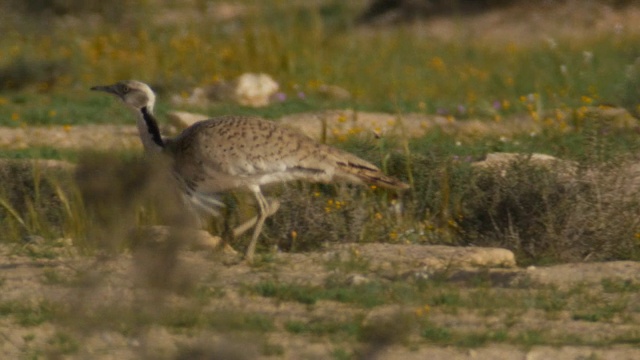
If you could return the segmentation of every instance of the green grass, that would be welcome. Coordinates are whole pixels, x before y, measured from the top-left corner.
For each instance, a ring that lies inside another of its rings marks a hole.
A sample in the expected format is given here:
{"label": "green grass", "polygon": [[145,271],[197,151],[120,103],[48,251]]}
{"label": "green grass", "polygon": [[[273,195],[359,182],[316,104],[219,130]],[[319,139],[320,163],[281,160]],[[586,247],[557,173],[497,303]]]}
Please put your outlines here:
{"label": "green grass", "polygon": [[5,301],[0,304],[0,317],[10,317],[18,324],[22,326],[29,327],[36,326],[55,319],[59,312],[59,305],[45,300],[34,303],[29,303],[18,301]]}
{"label": "green grass", "polygon": [[45,159],[58,160],[77,161],[79,157],[79,150],[63,149],[51,147],[31,147],[24,149],[0,149],[0,158],[5,159]]}
{"label": "green grass", "polygon": [[[133,77],[150,83],[159,95],[157,111],[161,121],[168,110],[176,108],[216,115],[229,113],[259,115],[274,119],[291,113],[348,107],[356,110],[383,111],[400,116],[410,112],[448,116],[457,120],[480,119],[488,122],[533,121],[541,126],[535,134],[518,133],[505,137],[489,134],[459,135],[433,130],[421,138],[368,140],[357,137],[331,143],[381,165],[389,173],[412,183],[413,189],[400,197],[405,215],[399,222],[386,193],[318,186],[297,186],[298,194],[286,190],[277,194],[283,201],[282,210],[266,224],[265,232],[282,250],[301,251],[316,249],[326,242],[357,242],[388,241],[505,247],[515,252],[520,264],[538,264],[589,259],[640,259],[638,212],[632,196],[603,204],[601,194],[621,195],[604,176],[595,183],[586,175],[621,172],[640,150],[637,126],[620,126],[589,111],[586,107],[612,103],[636,112],[638,92],[634,47],[639,35],[629,32],[589,37],[495,43],[467,36],[449,42],[421,35],[419,28],[404,26],[364,29],[353,24],[358,6],[337,1],[290,5],[279,2],[243,1],[251,9],[235,20],[224,20],[212,27],[196,21],[164,26],[156,25],[150,3],[141,4],[124,28],[110,6],[98,7],[106,21],[91,27],[79,23],[76,29],[52,30],[12,23],[0,41],[0,53],[7,54],[0,63],[0,126],[73,126],[83,124],[133,124],[132,116],[116,99],[89,91],[90,86]],[[289,100],[257,109],[226,103],[198,106],[171,105],[170,97],[219,80],[230,80],[248,71],[272,74]],[[514,166],[515,175],[505,178],[474,173],[469,163],[491,152],[543,153],[578,162],[583,187],[570,187],[553,172],[522,163]],[[78,161],[78,151],[46,148],[19,150],[0,149],[0,156],[11,158],[45,158]],[[322,84],[339,85],[353,94],[350,101],[327,99],[317,91]],[[2,223],[10,234],[23,235],[15,215]],[[30,232],[43,231],[35,219],[27,224]],[[182,8],[162,3],[180,16]],[[25,81],[16,83],[14,74],[21,74]],[[295,219],[290,214],[304,214],[303,219]],[[343,205],[328,206],[334,199]]]}
{"label": "green grass", "polygon": [[159,317],[159,321],[162,325],[177,329],[186,329],[203,328],[221,331],[248,331],[262,333],[274,330],[273,320],[261,314],[254,314],[230,310],[226,311],[219,311],[203,312],[200,308],[193,306],[188,307],[175,308]]}
{"label": "green grass", "polygon": [[[69,31],[50,31],[45,34],[37,28],[7,31],[0,44],[10,55],[0,64],[9,67],[18,62],[35,61],[26,67],[35,73],[29,77],[34,84],[18,95],[7,91],[0,118],[9,124],[10,115],[16,111],[26,124],[50,124],[112,121],[110,116],[95,116],[114,114],[108,99],[88,93],[88,86],[128,78],[144,80],[154,85],[163,95],[222,78],[230,79],[246,71],[265,72],[274,75],[289,97],[295,99],[300,91],[307,94],[305,102],[297,100],[258,111],[252,109],[212,107],[205,110],[213,115],[224,112],[257,113],[275,116],[294,111],[350,106],[359,109],[400,113],[416,111],[428,113],[443,112],[466,117],[490,117],[533,111],[540,115],[549,109],[578,107],[588,102],[616,103],[633,108],[637,102],[636,80],[624,70],[634,66],[634,44],[639,40],[636,34],[606,35],[579,40],[558,38],[554,47],[543,41],[534,41],[521,45],[515,43],[489,44],[471,37],[448,42],[423,36],[408,26],[365,31],[354,26],[353,20],[358,10],[355,6],[328,1],[321,5],[287,5],[283,3],[247,1],[257,9],[238,19],[210,26],[197,22],[183,22],[181,27],[154,25],[152,11],[142,11],[129,20],[140,26],[123,27],[116,23],[107,23],[87,29],[82,26],[69,37]],[[353,94],[353,99],[346,104],[323,99],[316,94],[319,84],[334,84],[344,87]],[[34,68],[48,66],[35,60],[51,59],[65,64],[51,81]],[[534,102],[523,101],[529,94],[537,94]],[[34,87],[44,93],[32,96]]]}
{"label": "green grass", "polygon": [[344,260],[339,253],[337,253],[329,259],[327,260],[325,265],[327,270],[338,271],[344,273],[354,272],[363,273],[367,273],[370,269],[370,260],[365,258],[354,252],[350,252],[349,256]]}
{"label": "green grass", "polygon": [[[538,287],[534,290],[504,289],[474,284],[469,280],[470,289],[462,292],[455,285],[446,282],[423,284],[419,282],[408,283],[399,281],[390,283],[372,282],[361,285],[350,285],[331,282],[324,286],[314,286],[266,281],[261,282],[249,288],[251,292],[264,297],[276,299],[283,302],[296,302],[308,305],[314,305],[320,300],[329,300],[349,304],[365,309],[373,308],[382,305],[401,304],[419,309],[424,307],[454,314],[463,311],[471,311],[483,317],[498,316],[505,316],[505,324],[518,324],[518,319],[507,315],[532,310],[540,311],[547,318],[554,319],[563,313],[571,313],[574,320],[605,322],[628,319],[636,312],[626,293],[607,297],[594,297],[590,289],[579,285],[569,289],[559,289],[552,287]],[[301,326],[297,321],[294,325]],[[295,332],[295,328],[288,331]],[[424,313],[425,309],[418,311]]]}
{"label": "green grass", "polygon": [[64,355],[68,355],[76,353],[80,349],[81,345],[78,340],[71,335],[67,333],[63,332],[56,332],[48,341],[49,348],[48,350],[50,355],[56,354],[57,356]]}
{"label": "green grass", "polygon": [[287,332],[298,335],[302,334],[306,334],[314,336],[332,336],[336,338],[354,337],[360,332],[360,324],[358,319],[354,319],[346,321],[338,321],[327,319],[313,319],[306,321],[287,321],[284,326]]}
{"label": "green grass", "polygon": [[[394,140],[379,144],[363,139],[353,139],[336,145],[379,164],[383,163],[388,173],[406,180],[413,179],[414,189],[401,195],[404,213],[400,221],[391,204],[396,200],[383,191],[372,191],[359,187],[335,187],[324,185],[296,185],[272,190],[282,203],[281,210],[266,223],[265,232],[273,244],[259,243],[265,246],[276,244],[282,249],[300,251],[319,248],[327,242],[405,242],[506,247],[514,251],[520,264],[536,264],[581,260],[586,256],[596,259],[639,259],[640,252],[637,198],[623,194],[627,185],[609,180],[614,174],[625,171],[632,154],[640,151],[635,132],[610,127],[587,117],[592,123],[578,130],[561,134],[551,130],[535,137],[520,135],[506,141],[489,135],[467,140],[464,146],[457,145],[456,136],[435,132],[409,142],[408,153],[397,152]],[[0,216],[7,235],[3,240],[15,242],[25,235],[39,235],[49,238],[75,236],[83,237],[83,227],[89,220],[73,183],[41,176],[28,167],[16,165],[4,176],[14,184],[6,183]],[[509,177],[503,177],[496,173],[474,171],[470,163],[495,150],[525,153],[522,159],[509,166]],[[559,173],[527,162],[526,153],[542,152],[577,162],[577,187]],[[42,147],[20,150],[1,150],[0,155],[13,159],[44,158],[78,161],[81,151]],[[348,261],[328,262],[327,266],[367,270],[367,262],[356,257]],[[113,161],[127,162],[140,155],[134,152],[113,152]],[[106,172],[99,176],[106,181],[121,181],[123,176],[115,174],[112,180]],[[603,202],[603,193],[618,200]],[[578,237],[580,246],[575,246]],[[604,245],[614,242],[615,246]]]}
{"label": "green grass", "polygon": [[610,279],[602,279],[601,284],[602,288],[605,293],[634,293],[640,291],[640,284],[628,280]]}

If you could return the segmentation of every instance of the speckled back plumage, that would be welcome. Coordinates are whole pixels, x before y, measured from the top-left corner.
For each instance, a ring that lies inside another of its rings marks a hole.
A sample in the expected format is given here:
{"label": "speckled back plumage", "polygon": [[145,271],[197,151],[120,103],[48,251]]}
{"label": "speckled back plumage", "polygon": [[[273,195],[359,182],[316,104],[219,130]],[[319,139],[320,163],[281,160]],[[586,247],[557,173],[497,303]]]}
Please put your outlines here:
{"label": "speckled back plumage", "polygon": [[322,182],[328,182],[336,180],[373,184],[390,188],[406,188],[405,184],[384,174],[374,165],[346,152],[319,143],[293,130],[259,118],[242,116],[225,116],[199,122],[190,127],[174,139],[167,141],[167,151],[175,157],[176,170],[183,178],[188,186],[199,192],[218,192],[251,185],[262,185],[293,180],[304,180]]}
{"label": "speckled back plumage", "polygon": [[253,225],[254,231],[245,254],[247,261],[252,260],[258,238],[266,218],[278,210],[279,203],[267,201],[261,191],[261,185],[294,180],[301,180],[321,182],[346,181],[378,185],[386,188],[405,189],[409,186],[396,179],[385,175],[374,165],[346,152],[318,143],[303,135],[269,121],[254,117],[234,116],[219,117],[194,124],[174,139],[163,139],[153,112],[156,96],[148,85],[132,79],[109,85],[93,86],[92,90],[106,92],[117,96],[136,114],[136,123],[145,151],[154,154],[164,153],[172,159],[174,175],[184,191],[185,199],[197,210],[215,214],[216,209],[224,205],[216,195],[221,192],[244,187],[254,193],[259,216],[234,229],[234,233]]}

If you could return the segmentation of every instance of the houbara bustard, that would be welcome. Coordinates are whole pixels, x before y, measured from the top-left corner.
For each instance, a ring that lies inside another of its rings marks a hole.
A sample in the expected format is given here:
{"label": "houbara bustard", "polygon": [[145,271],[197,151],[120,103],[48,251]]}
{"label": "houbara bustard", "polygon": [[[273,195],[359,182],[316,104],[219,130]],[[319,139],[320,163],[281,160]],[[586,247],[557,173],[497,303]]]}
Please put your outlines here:
{"label": "houbara bustard", "polygon": [[95,86],[90,89],[115,94],[135,112],[140,137],[146,152],[164,153],[172,159],[172,170],[182,185],[184,192],[195,208],[213,208],[224,205],[217,199],[216,194],[235,189],[249,189],[257,200],[258,214],[253,233],[245,255],[247,262],[252,260],[256,244],[266,218],[275,211],[262,194],[261,185],[297,180],[326,183],[340,181],[371,185],[400,190],[410,187],[397,179],[383,174],[378,167],[349,153],[317,142],[293,130],[257,117],[237,116],[223,116],[197,122],[174,138],[163,138],[153,113],[155,95],[149,86],[139,81],[129,80],[106,86]]}

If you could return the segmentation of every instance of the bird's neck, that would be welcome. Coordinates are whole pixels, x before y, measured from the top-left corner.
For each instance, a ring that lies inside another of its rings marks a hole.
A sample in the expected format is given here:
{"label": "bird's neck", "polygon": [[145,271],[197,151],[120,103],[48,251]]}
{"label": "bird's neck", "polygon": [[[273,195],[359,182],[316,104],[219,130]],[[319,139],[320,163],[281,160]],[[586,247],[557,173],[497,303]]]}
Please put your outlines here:
{"label": "bird's neck", "polygon": [[152,109],[148,107],[143,107],[138,112],[137,126],[141,140],[146,151],[155,152],[162,151],[165,146],[165,143],[161,136],[158,124],[152,112]]}

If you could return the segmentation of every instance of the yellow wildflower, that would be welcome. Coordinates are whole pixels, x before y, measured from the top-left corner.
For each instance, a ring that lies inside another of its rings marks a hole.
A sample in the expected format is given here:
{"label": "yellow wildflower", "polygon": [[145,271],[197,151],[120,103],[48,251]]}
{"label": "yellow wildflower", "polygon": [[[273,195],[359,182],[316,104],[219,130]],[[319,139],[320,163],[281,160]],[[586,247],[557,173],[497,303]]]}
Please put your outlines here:
{"label": "yellow wildflower", "polygon": [[423,305],[425,306],[415,309],[415,311],[414,312],[417,317],[421,317],[429,314],[431,309],[429,305]]}
{"label": "yellow wildflower", "polygon": [[584,95],[581,97],[581,101],[586,104],[591,104],[593,102],[593,98],[592,98],[588,96]]}
{"label": "yellow wildflower", "polygon": [[442,58],[436,56],[432,58],[429,62],[429,67],[439,72],[442,72],[446,70],[446,65]]}
{"label": "yellow wildflower", "polygon": [[507,77],[505,81],[508,86],[512,86],[514,83],[514,79],[510,76],[508,77]]}

